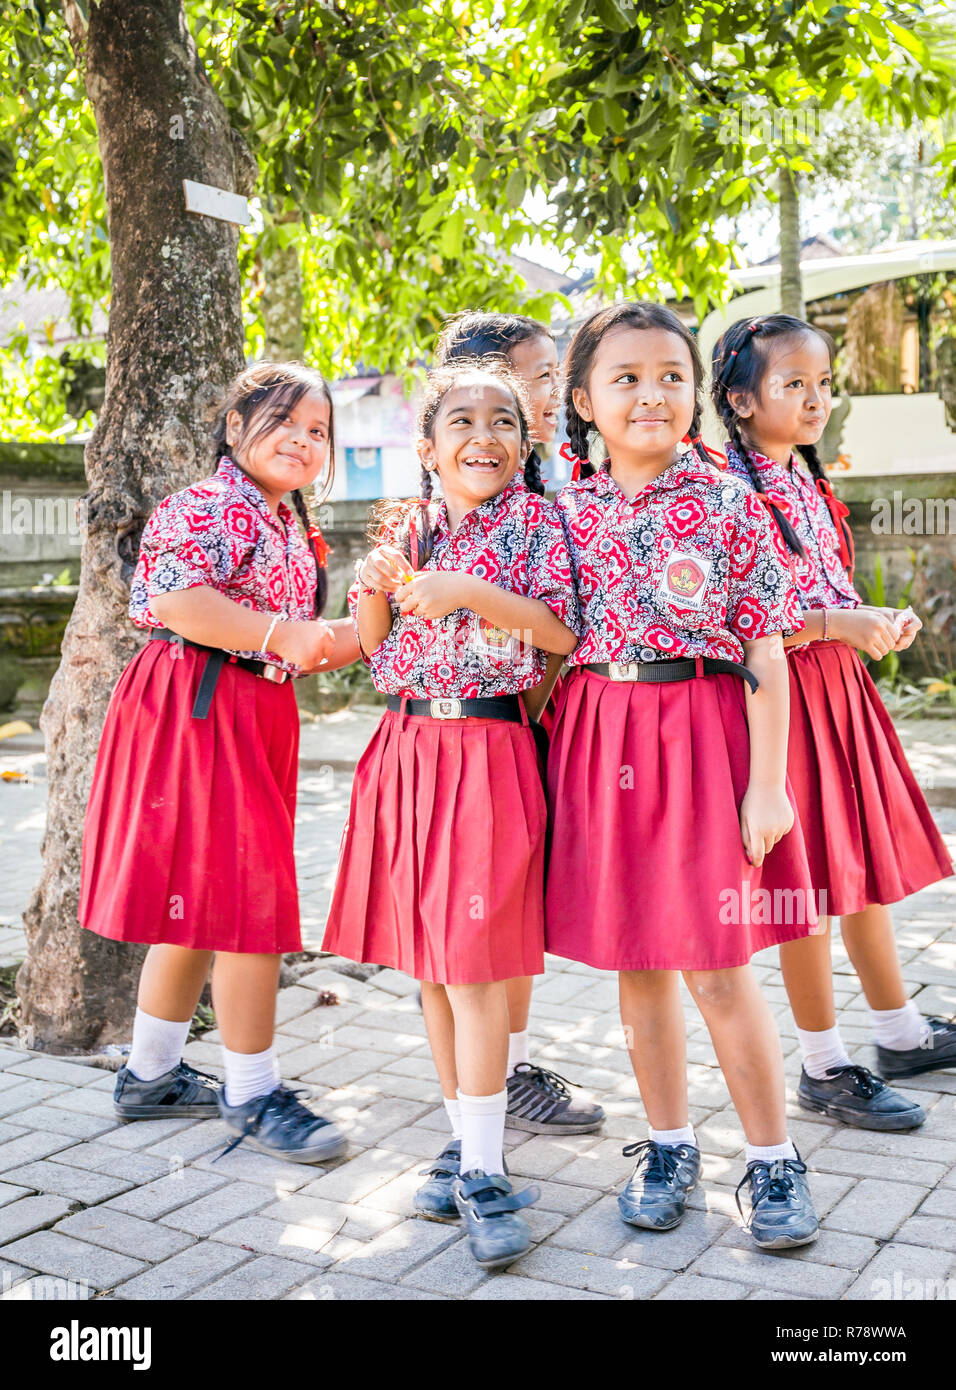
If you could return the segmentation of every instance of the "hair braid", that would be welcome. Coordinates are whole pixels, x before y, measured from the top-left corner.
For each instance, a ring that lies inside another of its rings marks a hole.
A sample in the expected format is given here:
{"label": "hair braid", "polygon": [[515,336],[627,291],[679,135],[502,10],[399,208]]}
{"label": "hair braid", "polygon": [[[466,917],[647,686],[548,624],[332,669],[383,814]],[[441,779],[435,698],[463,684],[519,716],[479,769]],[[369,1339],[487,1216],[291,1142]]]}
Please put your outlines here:
{"label": "hair braid", "polygon": [[545,492],[545,488],[540,471],[540,458],[533,447],[524,465],[524,477],[526,485],[530,491],[542,496]]}
{"label": "hair braid", "polygon": [[566,421],[566,429],[572,450],[581,461],[580,474],[582,478],[593,475],[597,471],[589,457],[589,444],[588,437],[591,423],[585,421],[578,413],[573,403],[570,390],[568,390],[565,403]]}
{"label": "hair braid", "polygon": [[306,532],[306,537],[316,565],[317,580],[314,609],[314,617],[319,617],[324,610],[328,595],[328,576],[326,564],[316,545],[312,533],[316,529],[310,517],[307,504],[301,490],[297,489],[291,493],[291,499]]}
{"label": "hair braid", "polygon": [[704,444],[700,432],[701,427],[702,407],[699,397],[695,396],[695,407],[689,431],[689,436],[693,450],[701,460],[713,466],[713,461]]}

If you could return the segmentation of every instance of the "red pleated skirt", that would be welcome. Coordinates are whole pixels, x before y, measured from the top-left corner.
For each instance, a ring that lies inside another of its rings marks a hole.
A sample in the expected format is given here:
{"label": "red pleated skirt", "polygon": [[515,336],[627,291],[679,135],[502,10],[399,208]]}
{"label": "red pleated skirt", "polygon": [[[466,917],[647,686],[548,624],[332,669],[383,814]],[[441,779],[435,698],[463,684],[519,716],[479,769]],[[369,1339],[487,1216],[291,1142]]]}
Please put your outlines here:
{"label": "red pleated skirt", "polygon": [[557,707],[560,696],[566,677],[558,675],[551,693],[540,717],[539,721],[550,737],[553,730]]}
{"label": "red pleated skirt", "polygon": [[109,939],[149,944],[164,943],[199,949],[255,953],[281,953],[302,949],[293,844],[299,722],[292,682],[276,685],[228,663],[223,667],[207,719],[191,719],[191,709],[208,654],[187,646],[150,641],[123,672],[111,698],[99,750],[85,822],[79,919],[85,927]]}
{"label": "red pleated skirt", "polygon": [[489,719],[451,721],[409,716],[387,710],[357,767],[323,948],[357,961],[393,967],[421,980],[447,984],[487,982],[540,973],[543,969],[543,885],[546,806],[534,740],[528,725]]}
{"label": "red pleated skirt", "polygon": [[916,782],[890,718],[857,651],[842,642],[818,642],[789,653],[791,712],[788,770],[804,832],[813,884],[826,894],[826,912],[836,916],[859,911],[868,905],[893,903],[953,873],[953,866],[925,799]]}
{"label": "red pleated skirt", "polygon": [[747,861],[741,841],[738,811],[749,781],[749,741],[743,681],[728,673],[669,684],[618,683],[579,669],[565,680],[551,743],[548,774],[551,840],[546,907],[546,950],[605,970],[711,970],[742,966],[760,949],[808,935],[818,922],[802,834],[798,822],[756,869]]}

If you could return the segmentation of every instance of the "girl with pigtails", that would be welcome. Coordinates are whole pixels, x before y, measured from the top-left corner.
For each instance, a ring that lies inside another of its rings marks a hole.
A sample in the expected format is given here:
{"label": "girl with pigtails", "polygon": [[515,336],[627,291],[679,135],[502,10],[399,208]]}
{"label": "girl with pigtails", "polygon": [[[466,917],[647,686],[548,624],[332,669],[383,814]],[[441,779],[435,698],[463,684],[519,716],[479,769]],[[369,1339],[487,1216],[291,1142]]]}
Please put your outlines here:
{"label": "girl with pigtails", "polygon": [[[848,508],[835,498],[816,449],[830,414],[834,346],[828,334],[793,316],[777,314],[739,320],[720,337],[713,351],[712,390],[714,403],[727,432],[727,468],[764,500],[774,520],[774,539],[781,557],[790,565],[803,614],[804,629],[785,637],[791,697],[788,768],[823,920],[819,934],[780,945],[781,968],[797,1027],[803,1061],[798,1097],[801,1107],[871,1130],[907,1130],[925,1121],[923,1108],[884,1082],[956,1065],[956,1024],[920,1015],[903,982],[888,905],[952,873],[952,864],[877,691],[860,658],[860,649],[876,660],[911,646],[922,624],[909,608],[901,611],[864,605],[853,583],[854,546],[847,522]],[[879,1076],[852,1061],[835,1022],[829,920],[838,915],[844,942],[869,1006]]]}
{"label": "girl with pigtails", "polygon": [[[809,871],[785,776],[789,686],[780,639],[800,627],[799,608],[788,570],[775,551],[767,512],[746,486],[715,468],[700,438],[702,367],[692,334],[668,308],[625,302],[595,313],[576,331],[565,362],[567,429],[580,458],[580,477],[561,490],[555,502],[566,534],[578,593],[582,632],[559,700],[547,774],[552,839],[546,902],[546,947],[559,955],[618,972],[625,1037],[649,1125],[648,1139],[624,1148],[637,1164],[618,1201],[624,1222],[658,1232],[678,1226],[700,1174],[700,1151],[688,1113],[685,1025],[678,981],[681,973],[706,1023],[746,1137],[746,1167],[737,1199],[756,1244],[772,1251],[813,1241],[817,1225],[804,1165],[787,1133],[782,1051],[774,1019],[748,963],[754,952],[811,931],[803,912],[789,920],[771,906],[785,892],[811,908]],[[598,470],[587,462],[592,431],[600,435],[608,455]]]}
{"label": "girl with pigtails", "polygon": [[[543,970],[543,883],[546,810],[534,736],[521,694],[541,681],[548,652],[569,653],[577,640],[577,609],[564,535],[552,505],[526,487],[518,472],[530,453],[528,408],[523,387],[505,370],[481,361],[449,364],[430,373],[419,416],[422,498],[390,507],[348,597],[362,651],[388,707],[355,774],[324,947],[353,959],[390,966],[421,980],[429,1037],[453,1133],[414,1199],[417,1212],[435,1221],[463,1220],[475,1260],[488,1267],[509,1263],[530,1247],[530,1231],[520,1211],[538,1195],[532,1188],[514,1193],[503,1157],[509,1029],[507,981]],[[443,498],[436,509],[430,501],[436,474]]]}

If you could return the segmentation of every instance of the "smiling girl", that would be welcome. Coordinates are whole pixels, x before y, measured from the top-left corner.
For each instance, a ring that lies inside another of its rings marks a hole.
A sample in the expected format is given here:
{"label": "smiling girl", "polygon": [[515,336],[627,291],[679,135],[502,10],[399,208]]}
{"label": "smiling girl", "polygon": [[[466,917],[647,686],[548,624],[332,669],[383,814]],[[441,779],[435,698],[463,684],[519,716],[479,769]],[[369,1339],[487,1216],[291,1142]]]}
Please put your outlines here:
{"label": "smiling girl", "polygon": [[[145,527],[131,590],[130,617],[152,637],[126,668],[110,699],[85,824],[80,919],[85,927],[113,940],[147,943],[130,1056],[117,1078],[113,1106],[123,1120],[222,1115],[232,1133],[273,1155],[307,1163],[337,1155],[346,1142],[337,1128],[304,1107],[280,1082],[272,1036],[280,955],[302,949],[293,850],[298,718],[291,677],[356,660],[357,649],[348,619],[330,625],[319,618],[326,594],[325,549],[319,529],[310,524],[302,492],[324,473],[327,487],[333,474],[331,394],[321,375],[299,364],[260,364],[241,373],[228,392],[215,435],[216,475],[168,498],[156,508]],[[224,1089],[182,1061],[182,1050],[214,955],[212,990],[226,1073]],[[283,498],[289,492],[308,532],[304,541]]]}
{"label": "smiling girl", "polygon": [[[421,981],[433,1053],[454,1134],[415,1200],[419,1213],[440,1221],[464,1217],[473,1255],[485,1266],[508,1263],[529,1248],[530,1234],[520,1211],[535,1194],[514,1194],[502,1160],[509,1028],[506,981],[542,971],[545,806],[535,745],[520,693],[540,681],[548,651],[568,653],[576,643],[577,612],[566,545],[553,507],[525,487],[517,473],[530,448],[523,390],[510,376],[485,364],[456,364],[430,374],[419,418],[423,500],[391,505],[349,598],[375,686],[388,695],[388,708],[357,768],[323,949],[400,969]],[[437,512],[429,502],[436,473],[443,493]]]}
{"label": "smiling girl", "polygon": [[714,469],[699,437],[702,368],[692,335],[671,311],[651,304],[621,304],[592,315],[575,334],[566,361],[566,408],[571,446],[586,461],[589,430],[598,429],[610,454],[602,468],[563,488],[557,499],[578,587],[582,633],[559,704],[548,766],[552,837],[546,910],[548,951],[619,973],[622,1024],[650,1127],[649,1139],[623,1150],[639,1162],[618,1203],[625,1222],[656,1231],[677,1226],[700,1171],[700,1153],[688,1113],[685,1027],[679,989],[679,971],[703,1016],[746,1137],[747,1167],[738,1189],[746,1189],[749,1228],[761,1248],[776,1249],[810,1242],[818,1230],[804,1167],[787,1134],[781,1047],[773,1017],[748,963],[755,950],[808,933],[807,919],[778,921],[772,893],[786,888],[810,910],[809,871],[786,785],[788,686],[780,636],[799,627],[799,608],[763,507],[742,484]]}

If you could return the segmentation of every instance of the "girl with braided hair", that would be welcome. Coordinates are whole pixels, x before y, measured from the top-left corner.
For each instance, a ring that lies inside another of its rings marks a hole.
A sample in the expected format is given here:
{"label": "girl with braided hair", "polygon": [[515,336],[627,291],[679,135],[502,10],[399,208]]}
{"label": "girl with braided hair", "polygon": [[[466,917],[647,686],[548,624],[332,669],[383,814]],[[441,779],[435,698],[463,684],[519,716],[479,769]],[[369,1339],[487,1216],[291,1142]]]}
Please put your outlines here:
{"label": "girl with braided hair", "polygon": [[[445,324],[436,347],[436,360],[440,366],[461,359],[496,361],[505,364],[525,387],[530,407],[530,433],[533,446],[522,471],[528,488],[543,496],[545,491],[535,444],[551,444],[557,431],[560,405],[560,367],[554,336],[544,324],[524,315],[470,311],[456,316]],[[530,1061],[528,1028],[533,979],[527,975],[508,981],[509,1031],[508,1076],[508,1126],[536,1133],[566,1134],[594,1132],[604,1121],[604,1111],[599,1105],[571,1098],[564,1078]],[[522,696],[535,725],[543,776],[546,768],[548,742],[561,685],[562,655],[549,655],[542,683]],[[441,1023],[436,1020],[429,1028],[435,1038]],[[430,994],[423,995],[423,1006],[428,1010]],[[453,1066],[445,1065],[447,1074],[453,1074]],[[447,1005],[442,1012],[448,1021]]]}
{"label": "girl with braided hair", "polygon": [[779,638],[799,627],[799,607],[787,569],[775,551],[768,515],[745,485],[714,467],[699,435],[703,370],[692,334],[669,309],[652,304],[625,302],[600,311],[579,327],[566,356],[566,420],[572,446],[584,462],[596,427],[610,456],[560,491],[555,503],[565,528],[579,595],[582,633],[559,704],[547,773],[552,832],[546,905],[546,949],[619,975],[622,1024],[650,1127],[649,1139],[623,1150],[639,1161],[618,1202],[625,1222],[664,1231],[679,1224],[700,1171],[700,1152],[688,1114],[685,1025],[678,984],[681,972],[706,1022],[746,1137],[745,1196],[748,1228],[759,1247],[772,1250],[810,1243],[818,1230],[803,1163],[787,1134],[782,1052],[775,1022],[748,963],[753,952],[807,933],[806,915],[777,912],[779,900],[810,899],[809,869],[786,785],[788,686]]}
{"label": "girl with braided hair", "polygon": [[[215,434],[216,474],[162,501],[146,523],[131,588],[130,619],[151,636],[119,678],[105,721],[85,824],[80,919],[85,927],[111,939],[149,944],[140,980],[131,1054],[117,1077],[113,1107],[123,1120],[221,1115],[233,1135],[276,1157],[317,1163],[342,1153],[345,1136],[281,1086],[273,1036],[280,956],[301,947],[293,842],[299,721],[291,677],[355,661],[358,648],[348,620],[330,624],[320,619],[326,593],[324,541],[308,520],[303,494],[323,474],[327,489],[334,475],[332,398],[323,377],[301,364],[262,363],[241,372],[226,395]],[[211,963],[214,1008],[223,1043],[224,1088],[182,1062],[182,1050]],[[290,492],[308,533],[304,540],[283,497]]]}
{"label": "girl with braided hair", "polygon": [[835,1021],[828,915],[821,916],[821,932],[780,946],[781,966],[804,1057],[797,1099],[803,1107],[870,1130],[908,1130],[922,1123],[926,1112],[881,1081],[956,1065],[956,1025],[920,1015],[902,980],[890,913],[887,906],[952,873],[951,861],[878,693],[859,656],[858,648],[875,659],[910,646],[921,625],[913,613],[864,605],[853,583],[853,547],[845,506],[834,497],[816,449],[831,410],[833,343],[827,334],[792,316],[777,314],[737,321],[718,341],[713,352],[712,394],[728,435],[727,468],[750,485],[773,514],[779,552],[791,565],[806,627],[783,640],[789,659],[791,707],[788,766],[821,913],[839,917],[844,942],[870,1008],[879,1076],[852,1062]]}
{"label": "girl with braided hair", "polygon": [[[563,532],[552,505],[527,488],[518,473],[531,448],[522,385],[486,360],[440,367],[429,375],[419,419],[423,499],[393,506],[370,554],[361,563],[348,600],[375,686],[387,695],[388,708],[357,768],[323,948],[358,960],[391,966],[419,979],[434,1058],[453,1132],[414,1200],[419,1214],[442,1222],[463,1217],[473,1255],[484,1266],[507,1264],[529,1248],[530,1232],[520,1212],[537,1194],[512,1191],[503,1160],[509,1026],[507,981],[543,970],[543,889],[546,810],[534,739],[521,693],[540,682],[548,652],[569,653],[577,639],[577,606]],[[443,494],[436,510],[428,502],[436,472]]]}

